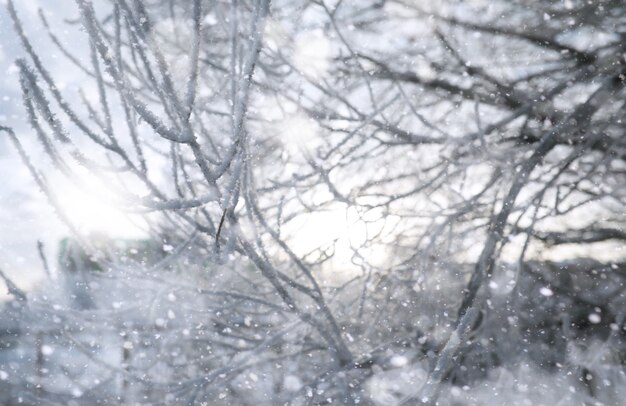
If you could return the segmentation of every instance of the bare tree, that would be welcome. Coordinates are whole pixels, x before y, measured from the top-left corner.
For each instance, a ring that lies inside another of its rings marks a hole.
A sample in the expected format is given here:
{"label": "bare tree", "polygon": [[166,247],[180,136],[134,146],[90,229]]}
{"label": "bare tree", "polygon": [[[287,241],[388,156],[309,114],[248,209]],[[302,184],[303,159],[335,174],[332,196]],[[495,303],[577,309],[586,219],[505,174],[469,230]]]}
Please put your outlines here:
{"label": "bare tree", "polygon": [[[613,331],[607,345],[624,346],[623,252],[612,265],[584,262],[583,266],[621,285],[613,290],[592,277],[588,282],[596,295],[591,300],[582,295],[586,276],[560,283],[556,271],[539,272],[535,261],[557,246],[568,245],[572,261],[599,243],[623,245],[626,142],[624,138],[625,14],[620,2],[503,1],[492,3],[447,1],[432,5],[400,0],[358,2],[219,1],[111,0],[96,10],[90,1],[76,0],[81,25],[90,55],[77,55],[59,39],[41,11],[41,21],[59,52],[89,77],[93,95],[82,91],[79,98],[64,93],[46,67],[46,53],[31,43],[12,0],[6,5],[28,58],[16,60],[27,118],[52,168],[73,184],[96,195],[112,194],[127,211],[144,214],[153,240],[166,244],[151,259],[127,261],[81,234],[59,200],[56,189],[11,128],[3,127],[33,176],[88,256],[99,255],[102,301],[118,302],[108,290],[111,285],[132,298],[112,312],[84,311],[75,325],[123,336],[120,364],[104,361],[67,327],[62,335],[113,380],[121,377],[120,394],[112,395],[108,386],[91,385],[80,396],[124,398],[192,404],[220,399],[245,404],[252,391],[269,403],[378,403],[369,388],[383,371],[401,367],[413,368],[410,385],[391,396],[394,403],[446,403],[456,395],[442,389],[469,384],[509,361],[494,336],[507,333],[511,342],[527,343],[523,328],[540,336],[547,327],[524,317],[522,306],[553,306],[540,301],[547,296],[587,313],[591,324]],[[584,330],[582,323],[555,315],[548,323]],[[606,399],[613,395],[607,387],[589,392],[588,397]],[[472,361],[477,348],[491,360],[487,366]],[[76,316],[68,310],[54,313],[66,320]],[[571,227],[580,216],[589,216],[581,226]],[[27,391],[38,399],[53,395]],[[319,222],[317,229],[302,224]]]}

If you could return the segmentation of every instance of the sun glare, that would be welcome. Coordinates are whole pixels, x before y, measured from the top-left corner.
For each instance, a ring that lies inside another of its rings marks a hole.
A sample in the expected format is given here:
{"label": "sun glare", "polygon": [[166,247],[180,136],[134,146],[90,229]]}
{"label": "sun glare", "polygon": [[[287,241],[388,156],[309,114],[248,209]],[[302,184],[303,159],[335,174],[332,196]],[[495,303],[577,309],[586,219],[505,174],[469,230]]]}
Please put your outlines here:
{"label": "sun glare", "polygon": [[122,207],[119,207],[111,197],[97,196],[85,191],[80,190],[74,186],[70,186],[66,185],[57,192],[59,202],[63,210],[69,219],[79,232],[85,234],[101,234],[108,237],[125,238],[137,238],[142,237],[145,233],[140,226],[142,219],[138,216],[129,214],[123,211]]}
{"label": "sun glare", "polygon": [[364,257],[366,261],[373,265],[383,264],[387,258],[387,251],[368,248],[363,250],[363,245],[370,236],[383,231],[387,224],[384,218],[366,222],[353,208],[349,208],[342,204],[334,206],[331,210],[306,214],[292,223],[286,229],[292,249],[300,256],[304,256],[319,248],[326,249],[332,246],[333,258],[325,264],[323,279],[327,282],[335,283],[348,280],[363,270],[355,262],[355,249]]}

